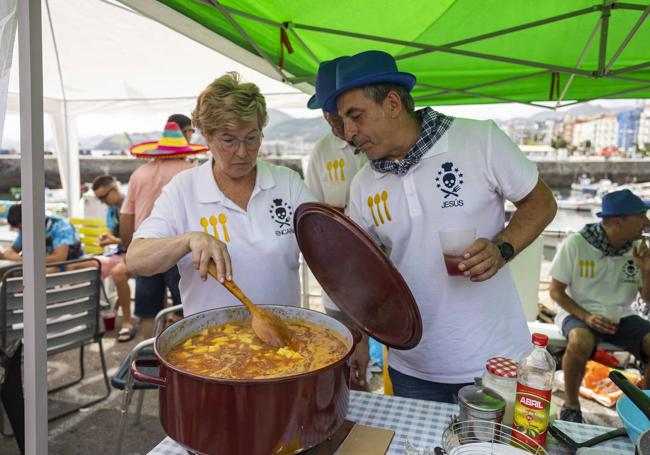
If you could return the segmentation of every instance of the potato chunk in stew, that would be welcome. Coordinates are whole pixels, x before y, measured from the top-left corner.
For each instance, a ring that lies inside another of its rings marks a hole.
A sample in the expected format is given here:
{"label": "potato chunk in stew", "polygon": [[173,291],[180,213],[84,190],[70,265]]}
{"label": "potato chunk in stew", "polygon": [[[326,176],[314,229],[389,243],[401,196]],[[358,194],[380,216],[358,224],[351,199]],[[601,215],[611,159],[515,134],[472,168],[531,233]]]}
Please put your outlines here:
{"label": "potato chunk in stew", "polygon": [[276,349],[264,344],[255,335],[252,329],[250,320],[235,320],[224,324],[203,329],[192,334],[186,339],[170,350],[165,358],[174,366],[196,374],[226,379],[257,379],[289,376],[315,370],[331,364],[342,358],[348,351],[347,344],[340,335],[325,326],[297,318],[285,320],[292,333],[292,343],[288,346]]}

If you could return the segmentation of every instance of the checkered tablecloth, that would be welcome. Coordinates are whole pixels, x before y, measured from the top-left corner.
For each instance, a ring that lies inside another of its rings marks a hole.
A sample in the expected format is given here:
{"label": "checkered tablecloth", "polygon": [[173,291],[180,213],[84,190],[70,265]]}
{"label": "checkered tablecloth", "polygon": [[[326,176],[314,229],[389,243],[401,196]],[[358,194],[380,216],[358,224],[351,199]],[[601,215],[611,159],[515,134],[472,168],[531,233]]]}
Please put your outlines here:
{"label": "checkered tablecloth", "polygon": [[[407,441],[417,448],[432,448],[441,445],[442,434],[452,415],[458,415],[459,409],[456,405],[352,391],[350,395],[350,404],[347,419],[365,425],[386,428],[396,432],[387,454],[390,455],[404,454]],[[577,441],[583,441],[612,430],[612,428],[564,422],[558,422],[558,427]],[[634,447],[628,438],[620,437],[598,445],[598,448],[611,450],[613,454],[634,454]],[[188,455],[184,449],[169,438],[165,439],[149,453],[159,455]],[[549,454],[571,454],[571,451],[562,446],[549,435],[546,448]]]}

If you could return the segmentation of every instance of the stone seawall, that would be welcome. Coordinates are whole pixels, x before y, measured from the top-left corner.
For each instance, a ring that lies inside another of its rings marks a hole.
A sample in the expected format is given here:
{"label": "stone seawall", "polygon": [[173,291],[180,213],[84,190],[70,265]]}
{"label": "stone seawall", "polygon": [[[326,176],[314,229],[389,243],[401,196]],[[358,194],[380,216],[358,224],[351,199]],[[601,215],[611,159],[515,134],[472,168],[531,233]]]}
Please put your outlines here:
{"label": "stone seawall", "polygon": [[[593,179],[608,178],[617,183],[624,183],[634,180],[641,182],[650,181],[650,159],[646,160],[574,161],[540,161],[536,163],[542,177],[551,188],[567,188],[583,174],[587,174]],[[91,182],[96,175],[112,174],[122,182],[127,182],[134,170],[146,161],[124,156],[95,157],[91,156],[80,156],[80,163],[81,182]],[[12,187],[20,187],[20,156],[0,156],[0,192],[6,192]],[[52,188],[60,187],[61,183],[58,171],[56,157],[46,156],[45,162],[46,176],[46,186]],[[270,160],[277,164],[287,165],[302,174],[300,160],[275,158]]]}
{"label": "stone seawall", "polygon": [[[96,176],[108,174],[115,176],[119,182],[127,183],[131,174],[140,166],[146,162],[146,160],[123,156],[109,156],[105,157],[85,156],[79,156],[81,182],[91,182]],[[8,192],[11,187],[20,187],[20,156],[0,156],[0,192]],[[61,181],[56,158],[52,156],[45,156],[45,186],[49,188],[61,188]],[[268,159],[275,164],[287,166],[302,174],[301,160],[293,159],[272,158]]]}
{"label": "stone seawall", "polygon": [[650,181],[650,159],[642,160],[574,161],[539,161],[536,163],[542,177],[549,186],[553,188],[566,188],[570,187],[571,183],[576,182],[582,174],[586,174],[596,181],[600,179],[606,178],[620,184],[634,181],[643,182]]}

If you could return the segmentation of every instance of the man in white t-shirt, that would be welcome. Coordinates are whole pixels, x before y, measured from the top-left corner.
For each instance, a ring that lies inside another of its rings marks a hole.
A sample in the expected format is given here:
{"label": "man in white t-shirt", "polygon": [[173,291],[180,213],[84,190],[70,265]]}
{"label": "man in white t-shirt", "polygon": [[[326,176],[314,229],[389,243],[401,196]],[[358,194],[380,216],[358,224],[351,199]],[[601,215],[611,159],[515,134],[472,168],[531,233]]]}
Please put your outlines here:
{"label": "man in white t-shirt", "polygon": [[[368,156],[370,163],[362,168],[352,183],[350,198],[350,214],[385,250],[410,287],[422,315],[423,333],[419,345],[411,350],[389,350],[389,371],[395,395],[453,403],[460,388],[482,374],[487,359],[496,356],[519,358],[530,346],[530,335],[509,269],[503,266],[538,236],[555,215],[556,206],[552,193],[540,179],[536,168],[494,123],[451,118],[428,108],[415,112],[410,90],[415,83],[414,75],[398,71],[394,59],[384,52],[368,51],[337,62],[337,89],[325,103],[325,109],[337,110],[343,119],[346,137]],[[458,268],[459,276],[449,276],[446,271],[437,230],[476,227],[478,238],[464,252]],[[505,230],[504,198],[513,201],[518,208]]]}
{"label": "man in white t-shirt", "polygon": [[[602,202],[602,211],[596,215],[602,218],[601,223],[587,224],[582,230],[567,237],[556,254],[550,272],[552,279],[549,290],[551,298],[558,304],[558,311],[555,321],[569,341],[562,363],[565,381],[565,402],[560,412],[560,419],[576,422],[583,422],[578,395],[587,360],[592,357],[598,342],[605,341],[613,343],[631,352],[637,358],[647,361],[650,354],[650,322],[632,313],[631,306],[640,291],[645,301],[650,301],[650,255],[645,242],[635,243],[650,224],[646,214],[649,206],[627,189],[606,194]],[[644,374],[644,382],[647,386],[650,367],[647,362]]]}
{"label": "man in white t-shirt", "polygon": [[[323,107],[323,103],[336,87],[336,64],[343,56],[333,60],[321,62],[318,70],[316,82],[316,92],[309,100],[307,106],[311,109],[322,109],[324,118],[331,127],[331,131],[317,142],[311,154],[305,179],[307,185],[317,199],[334,207],[344,212],[348,204],[350,185],[355,175],[367,161],[366,156],[358,151],[352,143],[346,142],[343,127],[343,121],[337,113],[326,111]],[[369,361],[368,350],[360,348],[358,352],[360,357],[354,356],[351,368],[352,385],[360,389],[366,389],[365,372]],[[347,324],[352,324],[351,320],[340,310],[324,291],[322,297],[322,302],[327,314]],[[367,340],[364,336],[364,347]]]}
{"label": "man in white t-shirt", "polygon": [[349,198],[349,188],[354,177],[361,167],[367,162],[367,158],[355,148],[353,144],[346,141],[341,117],[335,112],[329,112],[323,108],[323,103],[336,87],[336,64],[343,56],[339,58],[321,63],[318,70],[316,84],[316,93],[309,100],[307,106],[311,109],[322,109],[324,118],[331,127],[331,131],[317,142],[311,154],[305,179],[308,186],[317,199],[343,211],[347,206]]}

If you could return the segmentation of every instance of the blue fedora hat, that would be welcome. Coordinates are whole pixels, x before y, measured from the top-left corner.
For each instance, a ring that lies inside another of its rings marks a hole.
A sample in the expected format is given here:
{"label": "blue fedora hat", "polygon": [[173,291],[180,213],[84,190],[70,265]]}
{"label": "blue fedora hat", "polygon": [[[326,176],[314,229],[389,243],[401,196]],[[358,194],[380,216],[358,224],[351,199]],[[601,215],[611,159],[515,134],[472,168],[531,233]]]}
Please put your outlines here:
{"label": "blue fedora hat", "polygon": [[631,215],[645,213],[650,207],[650,202],[644,201],[629,190],[623,190],[612,192],[605,195],[602,200],[602,210],[595,215],[599,217],[609,217]]}
{"label": "blue fedora hat", "polygon": [[310,109],[322,109],[324,103],[331,93],[335,91],[336,87],[336,70],[337,62],[345,58],[349,58],[346,56],[342,56],[328,61],[324,61],[320,63],[317,74],[315,88],[315,94],[308,100],[307,107]]}
{"label": "blue fedora hat", "polygon": [[399,72],[394,58],[388,53],[381,51],[366,51],[341,60],[336,66],[336,90],[325,100],[324,109],[330,112],[337,112],[336,100],[339,95],[348,90],[358,87],[371,84],[390,83],[404,86],[410,91],[415,84],[416,78],[413,74],[404,72]]}

